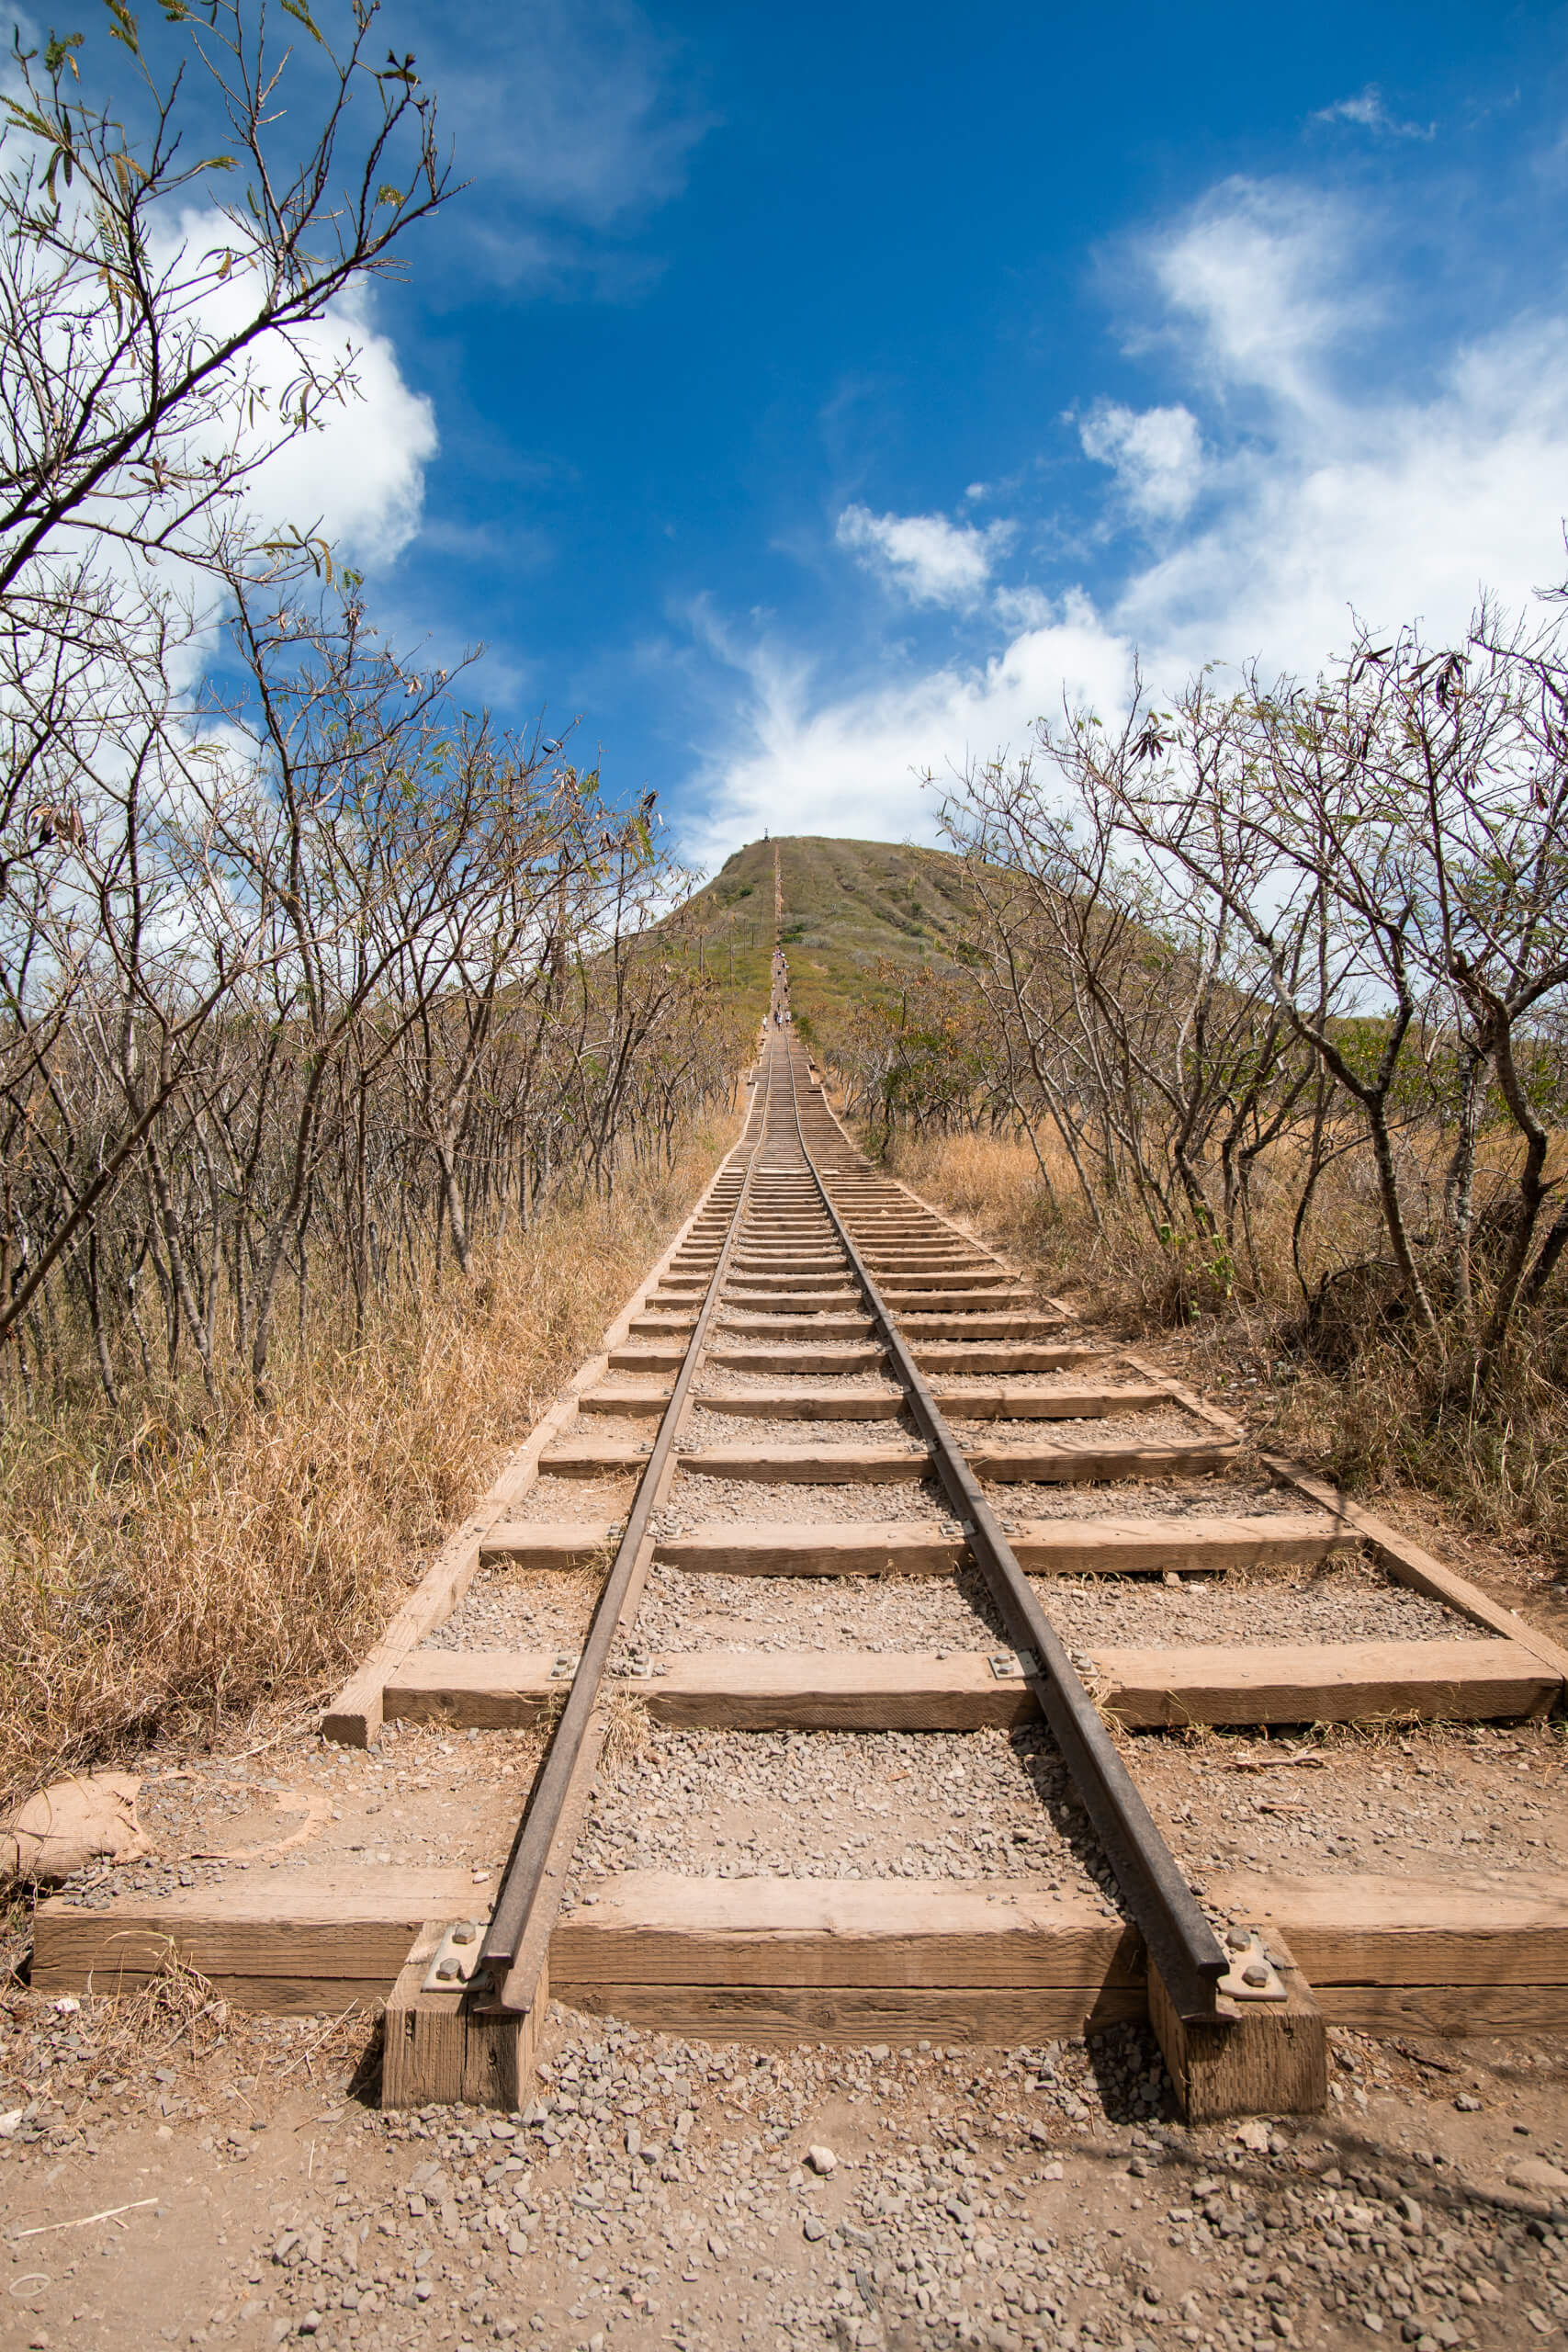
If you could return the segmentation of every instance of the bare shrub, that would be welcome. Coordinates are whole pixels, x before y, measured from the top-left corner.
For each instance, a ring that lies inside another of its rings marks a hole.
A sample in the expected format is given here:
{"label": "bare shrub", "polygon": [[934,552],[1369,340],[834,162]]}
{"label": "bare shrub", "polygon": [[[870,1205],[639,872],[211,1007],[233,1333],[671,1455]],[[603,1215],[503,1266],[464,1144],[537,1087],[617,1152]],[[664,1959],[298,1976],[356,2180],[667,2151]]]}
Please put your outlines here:
{"label": "bare shrub", "polygon": [[[1359,1485],[1409,1477],[1500,1535],[1560,1544],[1568,1531],[1568,1317],[1559,1275],[1568,1223],[1568,646],[1557,614],[1511,620],[1487,603],[1454,645],[1358,630],[1350,653],[1311,684],[1204,672],[1166,709],[1138,688],[1123,722],[1070,708],[1023,759],[976,763],[947,788],[943,824],[967,867],[971,922],[961,952],[973,983],[946,1020],[964,1050],[917,1061],[886,1015],[818,1037],[874,1144],[919,1185],[986,1223],[1060,1288],[1071,1285],[1125,1328],[1213,1329],[1216,1377],[1228,1348],[1264,1366],[1273,1433]],[[918,1067],[928,1080],[916,1115],[904,1074]]]}
{"label": "bare shrub", "polygon": [[198,1385],[133,1411],[81,1395],[67,1410],[15,1415],[0,1435],[0,1791],[22,1794],[59,1771],[126,1755],[156,1731],[201,1742],[261,1709],[320,1697],[376,1634],[397,1598],[602,1331],[714,1166],[729,1135],[707,1131],[679,1144],[673,1166],[629,1175],[611,1199],[556,1205],[531,1228],[476,1246],[473,1281],[456,1284],[428,1272],[374,1311],[362,1343],[347,1342],[324,1309],[281,1342],[268,1406],[259,1407],[243,1374],[221,1382],[215,1408]]}
{"label": "bare shrub", "polygon": [[504,735],[458,698],[459,679],[399,654],[309,516],[261,531],[245,502],[265,458],[356,394],[333,300],[390,267],[408,231],[447,198],[450,169],[412,57],[385,56],[371,0],[349,0],[339,47],[299,8],[285,31],[312,41],[306,75],[248,0],[172,1],[146,50],[131,12],[111,0],[108,58],[73,35],[22,53],[0,116],[0,1781],[10,1790],[172,1724],[189,1734],[339,1671],[415,1556],[459,1513],[543,1394],[584,1351],[711,1164],[746,1045],[745,1023],[684,944],[679,910],[687,888],[644,797],[618,807],[556,738]]}

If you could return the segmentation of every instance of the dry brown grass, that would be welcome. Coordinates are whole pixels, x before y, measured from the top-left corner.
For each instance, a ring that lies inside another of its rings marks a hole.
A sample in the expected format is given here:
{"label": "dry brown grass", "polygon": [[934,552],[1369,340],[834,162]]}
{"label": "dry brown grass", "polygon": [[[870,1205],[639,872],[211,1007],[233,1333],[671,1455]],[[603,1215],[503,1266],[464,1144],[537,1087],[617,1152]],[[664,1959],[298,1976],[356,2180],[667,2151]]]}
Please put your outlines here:
{"label": "dry brown grass", "polygon": [[651,1718],[646,1698],[636,1691],[614,1690],[603,1702],[606,1727],[604,1752],[605,1766],[614,1769],[642,1757],[651,1743]]}
{"label": "dry brown grass", "polygon": [[[1240,1388],[1250,1429],[1363,1495],[1405,1484],[1440,1499],[1461,1523],[1523,1555],[1559,1564],[1568,1555],[1568,1316],[1560,1303],[1520,1336],[1487,1396],[1449,1393],[1440,1359],[1389,1326],[1377,1295],[1348,1282],[1333,1315],[1309,1330],[1290,1254],[1293,1189],[1260,1171],[1254,1227],[1258,1272],[1204,1261],[1200,1249],[1165,1247],[1137,1211],[1101,1207],[1105,1229],[1097,1234],[1060,1144],[1043,1146],[1060,1206],[1055,1213],[1027,1141],[964,1135],[897,1142],[890,1164],[902,1182],[974,1226],[1080,1309],[1129,1338],[1180,1329],[1190,1372],[1214,1391]],[[1320,1261],[1351,1266],[1382,1254],[1370,1172],[1350,1156],[1322,1187],[1318,1206]]]}
{"label": "dry brown grass", "polygon": [[476,1257],[473,1283],[421,1283],[389,1305],[362,1347],[347,1351],[318,1331],[279,1366],[273,1405],[264,1412],[239,1388],[216,1408],[185,1393],[132,1418],[92,1402],[85,1385],[71,1404],[14,1416],[0,1434],[0,1796],[16,1797],[57,1773],[123,1757],[158,1730],[212,1738],[260,1709],[312,1702],[348,1668],[457,1517],[468,1508],[646,1272],[733,1138],[728,1129],[693,1135],[669,1177],[627,1179],[612,1204],[563,1212]]}

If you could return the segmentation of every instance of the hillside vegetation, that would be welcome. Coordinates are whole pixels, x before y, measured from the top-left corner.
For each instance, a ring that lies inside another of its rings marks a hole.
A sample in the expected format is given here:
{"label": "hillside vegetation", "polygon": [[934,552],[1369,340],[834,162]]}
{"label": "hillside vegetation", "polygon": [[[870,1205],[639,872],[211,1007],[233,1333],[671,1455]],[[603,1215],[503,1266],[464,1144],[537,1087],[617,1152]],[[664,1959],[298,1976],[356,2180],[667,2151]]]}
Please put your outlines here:
{"label": "hillside vegetation", "polygon": [[708,973],[764,1002],[773,929],[775,853],[783,910],[780,936],[789,959],[795,1011],[809,1025],[832,1025],[874,986],[903,970],[956,970],[955,946],[964,906],[965,863],[949,852],[919,846],[817,836],[786,836],[746,844],[694,898],[683,919],[683,930],[702,935]]}

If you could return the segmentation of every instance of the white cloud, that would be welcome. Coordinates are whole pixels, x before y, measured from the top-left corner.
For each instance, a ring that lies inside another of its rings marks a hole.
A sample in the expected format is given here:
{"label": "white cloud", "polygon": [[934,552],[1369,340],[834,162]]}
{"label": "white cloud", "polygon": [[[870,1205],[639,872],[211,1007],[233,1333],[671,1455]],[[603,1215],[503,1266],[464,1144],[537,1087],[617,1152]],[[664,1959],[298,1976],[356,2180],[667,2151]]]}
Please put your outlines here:
{"label": "white cloud", "polygon": [[1081,423],[1078,435],[1086,455],[1113,469],[1120,492],[1134,513],[1152,521],[1178,521],[1188,513],[1199,494],[1203,461],[1201,441],[1196,417],[1184,406],[1156,407],[1139,413],[1121,404],[1101,402]]}
{"label": "white cloud", "polygon": [[[1358,275],[1359,238],[1338,206],[1301,191],[1236,187],[1155,247],[1154,275],[1168,306],[1199,330],[1195,362],[1223,404],[1245,410],[1247,427],[1209,469],[1210,509],[1202,526],[1124,584],[1113,616],[1169,666],[1260,652],[1269,662],[1311,672],[1345,639],[1350,605],[1381,625],[1421,615],[1434,629],[1459,628],[1483,582],[1517,604],[1561,561],[1560,519],[1568,509],[1568,315],[1523,314],[1443,355],[1422,392],[1345,383],[1342,357],[1348,329],[1379,313],[1380,289]],[[1315,338],[1300,332],[1302,316],[1317,322]]]}
{"label": "white cloud", "polygon": [[[1349,364],[1388,306],[1388,290],[1363,262],[1365,229],[1335,200],[1299,187],[1232,182],[1145,243],[1143,345],[1174,354],[1193,400],[1149,411],[1095,408],[1082,438],[1089,457],[1115,467],[1119,496],[1164,503],[1161,550],[1098,594],[1020,580],[993,585],[987,605],[997,642],[975,665],[900,666],[868,687],[836,684],[784,648],[717,649],[749,684],[739,740],[698,778],[705,853],[719,855],[767,826],[881,834],[931,833],[935,811],[910,775],[1026,742],[1032,718],[1081,693],[1106,711],[1122,693],[1135,647],[1156,685],[1170,688],[1201,663],[1260,657],[1267,667],[1313,673],[1348,639],[1352,610],[1381,629],[1417,616],[1432,635],[1461,630],[1483,585],[1517,607],[1562,571],[1562,518],[1568,514],[1568,310],[1515,315],[1463,345],[1417,354],[1427,369],[1420,389],[1354,379]],[[973,601],[993,573],[1000,548],[973,547],[942,517],[877,518],[852,508],[852,545],[887,565],[902,544],[906,571]],[[1204,500],[1200,518],[1181,528],[1200,465]],[[912,526],[932,526],[929,538],[894,539]]]}
{"label": "white cloud", "polygon": [[1386,136],[1429,141],[1436,135],[1436,124],[1423,124],[1399,119],[1389,113],[1377,85],[1370,83],[1358,94],[1316,111],[1311,119],[1325,123],[1343,121]]}
{"label": "white cloud", "polygon": [[1381,290],[1360,269],[1363,229],[1347,205],[1294,186],[1235,179],[1224,183],[1176,223],[1146,240],[1142,254],[1153,311],[1134,342],[1174,344],[1199,385],[1234,410],[1238,397],[1258,389],[1282,400],[1306,400],[1340,348],[1375,324],[1385,307]]}
{"label": "white cloud", "polygon": [[1054,608],[1037,607],[1032,623],[978,667],[947,665],[915,679],[897,678],[846,696],[818,695],[810,670],[776,645],[737,647],[708,627],[708,646],[747,680],[745,749],[715,763],[708,776],[710,820],[687,831],[690,854],[711,865],[764,829],[877,838],[934,835],[940,795],[923,790],[919,775],[929,767],[940,778],[971,752],[983,755],[1023,741],[1036,715],[1061,710],[1065,681],[1071,698],[1112,707],[1128,688],[1130,649],[1108,632],[1082,596],[1070,595]]}
{"label": "white cloud", "polygon": [[863,505],[851,504],[839,515],[836,541],[915,603],[964,607],[974,604],[986,584],[997,559],[1012,537],[1013,526],[1003,521],[984,528],[953,524],[941,514],[876,516]]}
{"label": "white cloud", "polygon": [[[438,447],[433,403],[406,384],[392,341],[372,325],[373,291],[360,284],[295,336],[296,348],[273,336],[252,346],[251,368],[272,405],[259,416],[252,441],[256,447],[274,437],[279,397],[299,375],[301,357],[329,374],[348,357],[357,390],[324,411],[322,425],[288,440],[249,480],[245,503],[254,521],[265,530],[289,526],[321,533],[347,560],[367,567],[389,563],[419,530],[425,469]],[[206,292],[201,303],[201,323],[215,334],[233,333],[254,310],[249,276],[238,270]],[[232,232],[217,214],[186,215],[172,231],[162,262],[171,264],[181,246],[196,256],[231,242]]]}
{"label": "white cloud", "polygon": [[367,567],[388,563],[413,538],[421,524],[425,469],[439,447],[434,414],[430,400],[410,389],[402,376],[393,343],[367,324],[367,303],[353,299],[334,304],[314,332],[326,352],[351,345],[358,391],[318,430],[298,436],[267,461],[253,486],[250,504],[268,519],[318,526],[346,558]]}

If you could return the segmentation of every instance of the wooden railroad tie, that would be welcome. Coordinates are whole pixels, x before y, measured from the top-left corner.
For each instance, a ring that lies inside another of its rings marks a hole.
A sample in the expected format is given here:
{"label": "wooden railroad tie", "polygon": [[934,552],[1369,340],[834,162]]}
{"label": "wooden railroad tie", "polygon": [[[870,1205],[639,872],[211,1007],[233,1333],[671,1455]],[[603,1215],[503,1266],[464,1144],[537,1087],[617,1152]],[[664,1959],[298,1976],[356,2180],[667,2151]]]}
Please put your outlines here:
{"label": "wooden railroad tie", "polygon": [[[1034,1445],[994,1446],[977,1442],[965,1450],[976,1476],[995,1482],[1055,1483],[1201,1476],[1234,1462],[1239,1450],[1229,1443],[1199,1438],[1145,1442],[1110,1441],[1083,1446],[1041,1442]],[[919,1481],[931,1475],[929,1453],[912,1443],[861,1446],[853,1443],[702,1445],[681,1449],[680,1466],[688,1475],[773,1483],[844,1484]],[[636,1442],[607,1439],[559,1439],[541,1455],[541,1469],[552,1476],[594,1479],[637,1473],[644,1460],[643,1449]]]}
{"label": "wooden railroad tie", "polygon": [[[1361,1538],[1333,1514],[1275,1514],[1254,1518],[1067,1518],[1015,1523],[1010,1540],[1021,1561],[1033,1574],[1134,1574],[1186,1570],[1215,1575],[1309,1566],[1359,1550]],[[722,1522],[655,1543],[659,1562],[697,1573],[795,1576],[950,1575],[966,1559],[968,1547],[954,1522]],[[593,1558],[613,1537],[609,1521],[502,1521],[484,1539],[480,1555],[487,1563],[509,1562],[522,1568],[577,1567]]]}
{"label": "wooden railroad tie", "polygon": [[[1138,1937],[1092,1901],[1032,1890],[1027,1883],[694,1878],[676,1873],[633,1873],[595,1882],[596,1901],[557,1922],[549,1950],[550,1992],[567,2004],[666,2031],[763,2042],[935,2039],[1015,2045],[1149,2015],[1150,1995]],[[1210,1881],[1210,1901],[1221,1917],[1258,1923],[1283,1941],[1323,2020],[1378,2034],[1475,2035],[1568,2032],[1568,1877],[1459,1870],[1422,1874],[1242,1872]],[[37,1907],[32,1983],[40,1995],[133,1990],[158,1973],[172,1950],[237,2006],[265,2014],[339,2013],[357,2000],[368,2015],[391,1995],[434,1922],[463,1918],[475,1895],[467,1872],[371,1869],[287,1871],[229,1885],[118,1897],[95,1909],[55,1896]],[[502,2073],[505,2055],[461,2061]]]}
{"label": "wooden railroad tie", "polygon": [[[1090,1649],[1084,1656],[1085,1677],[1102,1713],[1131,1729],[1425,1719],[1457,1721],[1528,1718],[1546,1712],[1561,1693],[1562,1679],[1521,1643],[1463,1639]],[[713,1729],[971,1730],[1021,1725],[1038,1717],[1034,1698],[1006,1651],[947,1654],[773,1650],[764,1653],[719,1651],[679,1654],[615,1686],[637,1694],[655,1722]],[[387,1718],[494,1728],[534,1724],[547,1719],[561,1691],[553,1652],[428,1650],[411,1655],[385,1687]]]}
{"label": "wooden railroad tie", "polygon": [[[1164,1390],[1122,1384],[1118,1386],[991,1389],[949,1386],[938,1392],[939,1401],[950,1415],[964,1419],[1098,1419],[1153,1409],[1167,1402]],[[763,1387],[735,1391],[698,1392],[693,1401],[704,1410],[740,1417],[827,1419],[889,1419],[903,1411],[906,1400],[898,1388],[887,1385],[878,1389],[847,1390]],[[605,1384],[583,1393],[579,1401],[582,1414],[659,1419],[669,1399],[669,1386]],[[709,1350],[705,1362],[722,1364],[725,1359]],[[880,1363],[880,1351],[863,1351],[860,1352]]]}

